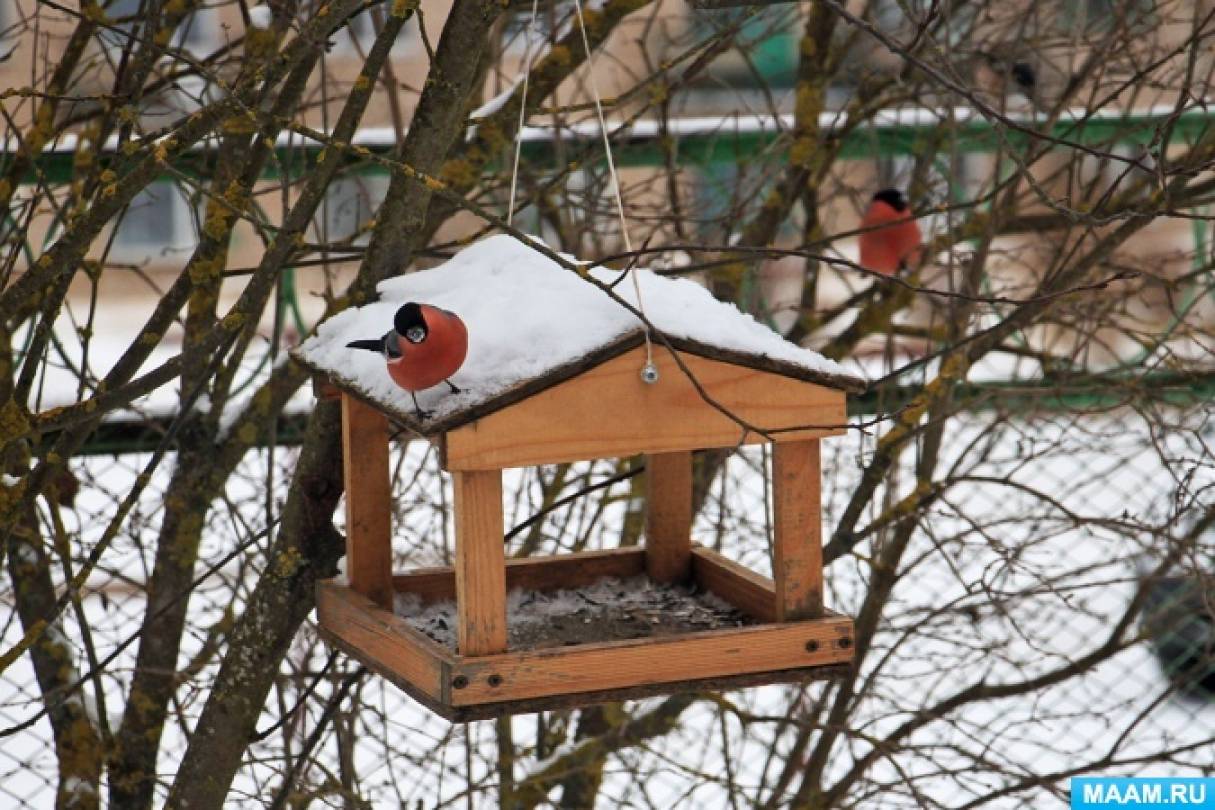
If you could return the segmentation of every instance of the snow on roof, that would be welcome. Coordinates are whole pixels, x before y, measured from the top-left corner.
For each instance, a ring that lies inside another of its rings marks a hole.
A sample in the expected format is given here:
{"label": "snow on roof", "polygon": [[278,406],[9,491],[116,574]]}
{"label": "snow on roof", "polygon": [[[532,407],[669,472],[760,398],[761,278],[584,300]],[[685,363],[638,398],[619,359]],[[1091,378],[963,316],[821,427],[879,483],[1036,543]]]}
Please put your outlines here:
{"label": "snow on roof", "polygon": [[[438,267],[386,280],[378,285],[380,301],[344,311],[318,326],[317,333],[294,351],[297,358],[333,381],[374,401],[405,423],[428,434],[454,426],[516,398],[524,386],[534,393],[536,381],[551,378],[552,384],[572,374],[578,363],[589,355],[640,341],[642,322],[599,289],[530,246],[506,235],[497,235],[471,245]],[[862,389],[864,381],[835,362],[793,344],[732,305],[716,301],[707,290],[690,280],[664,277],[643,269],[637,271],[645,313],[654,326],[680,348],[848,390]],[[441,385],[417,394],[421,408],[433,412],[424,424],[415,420],[410,394],[391,381],[380,353],[346,347],[351,340],[379,338],[392,327],[395,311],[408,300],[429,304],[455,312],[469,328],[468,358],[451,380],[462,392],[452,393]],[[637,304],[631,281],[622,281],[614,289],[625,301]],[[620,274],[606,267],[590,271],[599,281],[614,282]]]}

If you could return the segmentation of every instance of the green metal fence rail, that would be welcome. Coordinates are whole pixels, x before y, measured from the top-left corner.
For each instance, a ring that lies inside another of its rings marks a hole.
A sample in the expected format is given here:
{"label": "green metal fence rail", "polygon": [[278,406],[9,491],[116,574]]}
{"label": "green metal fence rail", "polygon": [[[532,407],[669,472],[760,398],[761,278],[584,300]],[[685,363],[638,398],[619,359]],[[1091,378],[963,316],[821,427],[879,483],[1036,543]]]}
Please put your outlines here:
{"label": "green metal fence rail", "polygon": [[[976,411],[1002,409],[1010,412],[1051,411],[1080,411],[1099,412],[1130,406],[1137,407],[1149,404],[1184,408],[1215,400],[1215,372],[1204,374],[1158,373],[1135,378],[1046,378],[1034,381],[1012,382],[1000,381],[957,384],[952,400],[958,408]],[[81,451],[80,455],[116,455],[155,451],[168,431],[173,416],[158,416],[139,421],[116,420],[102,423]],[[848,412],[850,417],[868,417],[896,411],[920,392],[919,386],[905,385],[848,397]],[[294,446],[302,440],[309,413],[293,412],[281,415],[276,425],[275,446]],[[53,443],[54,433],[42,438],[46,449]]]}
{"label": "green metal fence rail", "polygon": [[[858,159],[919,153],[946,127],[950,133],[950,147],[964,153],[991,152],[1002,146],[1024,146],[1039,136],[1089,147],[1116,144],[1147,146],[1164,126],[1170,143],[1194,143],[1215,124],[1215,113],[1195,108],[1178,114],[1171,106],[1129,113],[1071,111],[1049,127],[1033,117],[1008,116],[1018,128],[986,119],[969,108],[938,110],[917,108],[879,113],[873,122],[842,131],[842,159]],[[680,164],[702,166],[753,159],[792,127],[792,116],[727,115],[670,120],[667,133],[677,139]],[[659,127],[655,121],[640,121],[616,133],[612,147],[619,165],[632,167],[665,166],[667,156],[658,143]],[[301,176],[311,168],[324,145],[295,134],[279,137],[275,160],[267,162],[265,180]],[[70,134],[44,152],[24,181],[59,183],[71,180],[76,139]],[[551,130],[531,127],[523,132],[525,158],[536,165],[554,164],[556,151],[552,148],[558,134]],[[363,129],[353,142],[379,156],[390,156],[396,148],[395,134],[388,127]],[[186,152],[174,165],[177,170],[204,175],[215,144],[205,144]],[[577,125],[562,129],[559,134],[563,143],[595,145],[600,136],[596,125]],[[841,113],[823,113],[819,125],[826,131],[839,130],[844,121]],[[382,174],[387,170],[370,162],[360,170],[368,174]],[[103,161],[114,155],[114,144],[108,144],[99,157]]]}

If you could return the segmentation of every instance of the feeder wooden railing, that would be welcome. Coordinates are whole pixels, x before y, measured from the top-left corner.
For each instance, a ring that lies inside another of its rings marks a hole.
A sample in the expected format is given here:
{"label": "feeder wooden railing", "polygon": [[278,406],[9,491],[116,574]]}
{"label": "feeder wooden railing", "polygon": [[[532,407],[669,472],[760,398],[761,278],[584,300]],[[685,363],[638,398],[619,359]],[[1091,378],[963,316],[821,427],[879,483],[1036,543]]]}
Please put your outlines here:
{"label": "feeder wooden railing", "polygon": [[[318,584],[318,607],[322,635],[445,717],[461,721],[656,695],[682,689],[722,689],[837,675],[852,658],[852,621],[826,610],[820,620],[774,623],[774,583],[704,547],[692,546],[692,581],[749,614],[758,624],[677,635],[580,644],[572,646],[471,656],[455,652],[429,638],[403,619],[377,607],[364,596],[327,580]],[[590,584],[608,576],[627,578],[645,573],[645,550],[634,547],[505,562],[507,586],[545,591]],[[428,603],[456,598],[455,570],[445,568],[416,571],[394,577],[395,587]]]}

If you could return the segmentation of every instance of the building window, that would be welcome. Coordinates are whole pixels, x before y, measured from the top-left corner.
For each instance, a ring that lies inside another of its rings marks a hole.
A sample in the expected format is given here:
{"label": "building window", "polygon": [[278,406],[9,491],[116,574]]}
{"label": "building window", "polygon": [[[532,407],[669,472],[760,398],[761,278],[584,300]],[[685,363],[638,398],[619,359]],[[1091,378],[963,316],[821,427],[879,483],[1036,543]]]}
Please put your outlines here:
{"label": "building window", "polygon": [[197,222],[192,206],[181,188],[169,181],[156,181],[138,193],[119,220],[111,249],[110,258],[117,261],[136,263],[193,250],[197,243]]}
{"label": "building window", "polygon": [[[378,28],[373,10],[366,10],[352,17],[345,28],[334,35],[334,42],[339,52],[347,55],[354,54],[365,55],[374,43]],[[398,35],[392,49],[393,53],[397,55],[411,48],[415,40],[420,40],[416,15],[407,21]]]}
{"label": "building window", "polygon": [[1127,186],[1144,178],[1144,172],[1154,174],[1156,170],[1155,155],[1144,146],[1131,142],[1120,141],[1110,144],[1096,144],[1092,145],[1102,154],[1085,153],[1079,156],[1076,178],[1082,193],[1095,197],[1108,192],[1112,188],[1123,191]]}
{"label": "building window", "polygon": [[329,184],[318,220],[325,226],[319,236],[322,240],[331,243],[344,242],[353,239],[354,244],[366,244],[369,234],[368,225],[386,196],[390,178],[385,176],[340,177]]}
{"label": "building window", "polygon": [[570,30],[576,12],[574,0],[541,0],[537,5],[535,24],[533,29],[531,7],[530,2],[512,4],[508,10],[503,24],[500,42],[503,50],[514,53],[523,53],[528,50],[529,28],[534,30],[530,37],[533,56],[541,43],[555,41],[561,38]]}
{"label": "building window", "polygon": [[195,55],[200,56],[206,55],[217,48],[220,44],[218,35],[219,27],[216,8],[200,8],[192,13],[180,24],[174,38],[174,45]]}
{"label": "building window", "polygon": [[1059,5],[1060,29],[1069,34],[1089,34],[1109,31],[1116,25],[1125,25],[1129,32],[1146,32],[1156,23],[1155,3],[1150,0],[1070,0]]}
{"label": "building window", "polygon": [[798,55],[798,25],[796,12],[787,7],[775,6],[750,14],[743,7],[697,10],[695,17],[697,36],[703,38],[718,35],[745,16],[750,16],[734,38],[734,46],[714,60],[707,73],[711,82],[719,86],[723,83],[737,90],[753,89],[762,85],[771,88],[789,88],[795,83]]}
{"label": "building window", "polygon": [[[173,38],[173,47],[182,49],[196,55],[203,55],[218,46],[216,9],[201,8],[188,15],[178,27]],[[141,0],[114,0],[106,9],[107,16],[114,21],[114,27],[119,30],[102,30],[100,35],[107,48],[120,52],[129,47],[129,34],[142,27],[141,22],[149,6]]]}

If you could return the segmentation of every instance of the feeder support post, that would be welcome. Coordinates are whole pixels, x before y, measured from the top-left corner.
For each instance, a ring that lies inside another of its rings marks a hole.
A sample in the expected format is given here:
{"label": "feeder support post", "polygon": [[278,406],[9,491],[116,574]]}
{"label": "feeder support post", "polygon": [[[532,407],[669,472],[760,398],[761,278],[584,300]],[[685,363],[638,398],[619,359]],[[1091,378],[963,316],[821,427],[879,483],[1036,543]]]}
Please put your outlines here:
{"label": "feeder support post", "polygon": [[645,556],[647,575],[656,582],[681,583],[689,577],[691,570],[692,479],[692,455],[690,451],[648,454],[646,472],[647,486]]}
{"label": "feeder support post", "polygon": [[820,443],[818,439],[774,444],[772,461],[774,536],[773,563],[776,621],[791,621],[823,617],[823,569],[821,527],[821,472]]}
{"label": "feeder support post", "polygon": [[388,420],[382,412],[344,391],[341,395],[342,419],[343,466],[346,495],[347,535],[346,571],[351,588],[386,609],[392,610],[391,499],[389,465]]}
{"label": "feeder support post", "polygon": [[455,574],[459,654],[466,656],[486,655],[505,652],[507,647],[505,565],[501,470],[453,471],[454,512],[456,543]]}

